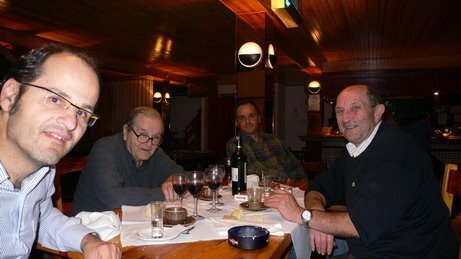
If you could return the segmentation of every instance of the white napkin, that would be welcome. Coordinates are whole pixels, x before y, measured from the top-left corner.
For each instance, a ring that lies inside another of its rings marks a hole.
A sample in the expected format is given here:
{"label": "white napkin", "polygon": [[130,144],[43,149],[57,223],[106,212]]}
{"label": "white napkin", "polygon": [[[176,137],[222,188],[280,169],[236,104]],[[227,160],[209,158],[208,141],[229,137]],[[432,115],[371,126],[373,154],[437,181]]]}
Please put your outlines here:
{"label": "white napkin", "polygon": [[91,229],[95,230],[103,241],[109,240],[120,234],[120,226],[121,224],[119,216],[112,211],[98,212],[88,212],[82,211],[75,216],[81,219],[83,225]]}
{"label": "white napkin", "polygon": [[251,175],[247,175],[247,188],[253,188],[259,186],[259,176],[255,174],[249,174]]}
{"label": "white napkin", "polygon": [[263,222],[258,221],[254,221],[250,219],[246,220],[242,220],[224,219],[221,217],[213,217],[208,219],[219,233],[220,236],[227,236],[228,232],[227,231],[231,228],[236,226],[249,225],[257,226],[265,228],[269,230],[270,235],[279,236],[283,236],[284,232],[280,223],[276,222],[262,221]]}

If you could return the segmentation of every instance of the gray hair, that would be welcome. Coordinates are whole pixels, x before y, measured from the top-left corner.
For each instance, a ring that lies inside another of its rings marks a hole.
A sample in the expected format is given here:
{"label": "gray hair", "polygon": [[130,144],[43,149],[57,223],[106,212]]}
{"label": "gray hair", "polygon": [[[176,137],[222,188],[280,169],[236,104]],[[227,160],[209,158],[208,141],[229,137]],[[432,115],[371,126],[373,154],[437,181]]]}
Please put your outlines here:
{"label": "gray hair", "polygon": [[130,129],[135,122],[136,118],[139,114],[142,114],[148,117],[149,117],[160,120],[162,123],[162,129],[163,127],[163,119],[160,113],[155,109],[151,107],[145,106],[140,106],[142,107],[137,107],[131,110],[131,111],[125,123],[128,127],[129,125]]}

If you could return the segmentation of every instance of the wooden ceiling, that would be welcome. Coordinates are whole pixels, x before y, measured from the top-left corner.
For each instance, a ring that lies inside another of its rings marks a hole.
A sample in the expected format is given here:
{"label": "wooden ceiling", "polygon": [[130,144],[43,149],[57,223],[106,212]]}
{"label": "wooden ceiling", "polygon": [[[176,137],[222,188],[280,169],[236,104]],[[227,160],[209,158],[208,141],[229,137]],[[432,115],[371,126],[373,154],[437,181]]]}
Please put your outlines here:
{"label": "wooden ceiling", "polygon": [[[0,35],[1,53],[16,55],[47,42],[59,42],[87,49],[97,57],[106,73],[123,76],[149,76],[162,79],[167,78],[177,83],[186,84],[231,77],[235,74],[236,35],[247,33],[236,29],[238,17],[248,13],[264,14],[274,25],[273,39],[279,55],[278,66],[293,64],[312,75],[335,72],[446,68],[461,67],[461,1],[455,0],[306,0],[300,1],[302,24],[297,28],[286,29],[270,7],[270,0],[171,0],[165,1],[133,0],[129,1],[95,0],[38,0],[18,1],[0,0]],[[252,26],[257,26],[257,19]]]}

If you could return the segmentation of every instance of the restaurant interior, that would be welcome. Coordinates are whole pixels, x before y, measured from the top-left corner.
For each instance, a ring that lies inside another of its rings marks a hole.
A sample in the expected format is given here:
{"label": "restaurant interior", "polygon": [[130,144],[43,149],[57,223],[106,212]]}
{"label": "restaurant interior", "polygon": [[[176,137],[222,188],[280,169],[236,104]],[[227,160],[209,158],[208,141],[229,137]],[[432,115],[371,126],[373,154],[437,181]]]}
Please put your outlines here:
{"label": "restaurant interior", "polygon": [[[68,156],[85,156],[99,138],[119,132],[129,111],[136,106],[153,106],[161,112],[165,122],[165,140],[161,146],[167,153],[187,170],[202,169],[211,163],[224,162],[226,158],[225,145],[235,135],[234,106],[237,98],[253,99],[262,113],[262,129],[280,137],[304,165],[310,178],[330,164],[345,141],[335,129],[333,106],[338,93],[344,87],[354,84],[368,84],[377,88],[384,98],[387,110],[386,119],[403,128],[423,111],[429,113],[435,134],[431,144],[433,154],[443,163],[461,163],[461,2],[453,0],[442,1],[416,0],[399,1],[359,0],[320,1],[312,0],[234,0],[114,1],[110,0],[88,1],[35,0],[23,1],[0,0],[0,76],[4,75],[12,63],[26,52],[47,43],[57,42],[86,50],[98,60],[101,79],[101,96],[95,113],[102,117],[94,127],[88,128],[83,138]],[[78,174],[63,177],[63,197],[70,202]],[[241,60],[245,54],[259,54],[260,60],[249,65]],[[261,48],[245,50],[243,46],[252,42]],[[461,233],[461,222],[456,227]]]}

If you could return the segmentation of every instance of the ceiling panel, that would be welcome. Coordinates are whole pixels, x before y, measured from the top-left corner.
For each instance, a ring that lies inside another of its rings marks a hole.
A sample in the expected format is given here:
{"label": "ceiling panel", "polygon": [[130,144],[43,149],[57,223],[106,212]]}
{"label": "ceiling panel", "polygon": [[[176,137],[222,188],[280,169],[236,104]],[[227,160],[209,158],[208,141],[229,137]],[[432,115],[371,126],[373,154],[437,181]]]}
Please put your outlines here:
{"label": "ceiling panel", "polygon": [[[103,69],[123,75],[147,75],[158,77],[169,75],[180,83],[200,81],[205,78],[214,79],[235,74],[234,54],[236,47],[236,15],[265,12],[274,24],[273,39],[281,61],[278,66],[296,64],[306,72],[315,75],[334,72],[392,70],[405,69],[420,69],[461,67],[461,1],[449,0],[442,1],[422,0],[299,0],[303,19],[298,28],[288,29],[283,27],[270,7],[270,0],[176,0],[166,1],[136,0],[132,1],[94,0],[65,1],[59,0],[34,0],[14,1],[0,0],[0,42],[21,49],[34,48],[46,42],[56,41],[88,49],[97,56]],[[253,36],[247,31],[239,31],[240,35]],[[254,22],[265,21],[259,18],[249,21]]]}

